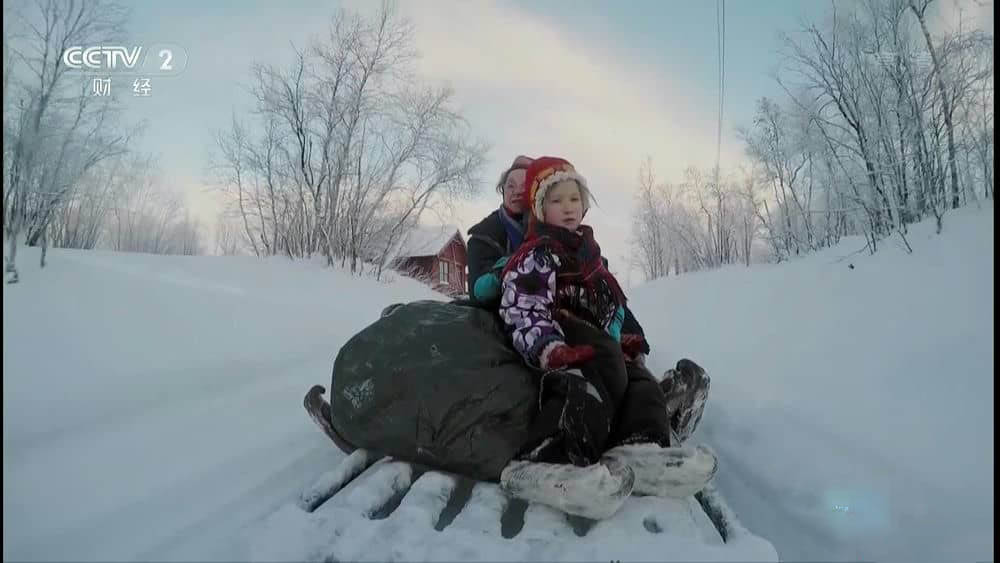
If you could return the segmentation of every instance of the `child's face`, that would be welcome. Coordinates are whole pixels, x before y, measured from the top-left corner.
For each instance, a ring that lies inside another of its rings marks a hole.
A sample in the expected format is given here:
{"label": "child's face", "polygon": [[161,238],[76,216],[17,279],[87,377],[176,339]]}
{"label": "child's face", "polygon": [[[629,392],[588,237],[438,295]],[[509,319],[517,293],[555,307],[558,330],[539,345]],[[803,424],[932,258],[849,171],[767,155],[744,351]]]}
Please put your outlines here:
{"label": "child's face", "polygon": [[543,210],[544,222],[553,225],[561,226],[570,230],[576,230],[582,222],[583,214],[583,202],[578,184],[572,180],[563,180],[548,189],[543,204]]}

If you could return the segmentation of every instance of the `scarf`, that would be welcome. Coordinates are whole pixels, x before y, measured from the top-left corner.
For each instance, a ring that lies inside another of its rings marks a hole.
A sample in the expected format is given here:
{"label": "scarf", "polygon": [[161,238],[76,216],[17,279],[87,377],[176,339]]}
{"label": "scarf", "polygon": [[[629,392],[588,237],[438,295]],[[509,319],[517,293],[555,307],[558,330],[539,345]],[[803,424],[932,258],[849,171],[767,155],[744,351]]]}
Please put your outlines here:
{"label": "scarf", "polygon": [[601,257],[601,250],[594,237],[592,228],[583,224],[574,232],[562,227],[550,225],[532,219],[526,239],[504,268],[504,275],[532,251],[541,246],[547,247],[559,257],[560,265],[557,271],[557,301],[566,295],[558,290],[565,286],[575,286],[582,289],[570,303],[559,303],[560,308],[565,305],[579,312],[588,311],[601,329],[607,326],[619,306],[624,306],[626,301],[623,291],[615,278],[605,267]]}
{"label": "scarf", "polygon": [[523,215],[511,215],[509,211],[504,206],[500,206],[499,213],[501,223],[507,235],[507,251],[510,252],[519,248],[523,241],[524,237],[524,231],[522,223]]}

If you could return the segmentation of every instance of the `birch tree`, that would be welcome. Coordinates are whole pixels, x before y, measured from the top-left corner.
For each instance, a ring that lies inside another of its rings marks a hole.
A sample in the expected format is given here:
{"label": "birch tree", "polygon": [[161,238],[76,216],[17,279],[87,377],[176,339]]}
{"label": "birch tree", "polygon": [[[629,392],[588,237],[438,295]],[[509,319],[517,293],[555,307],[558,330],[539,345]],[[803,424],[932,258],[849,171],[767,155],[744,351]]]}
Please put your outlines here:
{"label": "birch tree", "polygon": [[98,163],[123,152],[132,133],[123,131],[117,123],[112,99],[90,97],[85,79],[67,73],[67,67],[59,62],[62,54],[69,46],[97,43],[113,39],[121,32],[127,13],[119,4],[100,0],[79,3],[59,0],[37,0],[24,5],[4,4],[4,23],[19,32],[5,38],[4,99],[4,234],[9,247],[5,272],[9,284],[17,281],[16,250],[21,236],[30,245],[42,244],[42,262],[44,266],[50,224],[75,191],[80,180]]}

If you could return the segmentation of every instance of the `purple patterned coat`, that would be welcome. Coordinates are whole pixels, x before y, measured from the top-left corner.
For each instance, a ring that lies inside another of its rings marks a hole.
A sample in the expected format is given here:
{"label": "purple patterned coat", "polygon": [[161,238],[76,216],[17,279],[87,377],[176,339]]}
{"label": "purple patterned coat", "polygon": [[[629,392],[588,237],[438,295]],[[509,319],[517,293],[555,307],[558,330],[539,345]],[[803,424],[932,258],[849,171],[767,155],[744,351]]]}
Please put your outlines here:
{"label": "purple patterned coat", "polygon": [[623,308],[611,305],[610,310],[593,310],[593,305],[586,302],[584,289],[567,283],[557,288],[557,275],[562,264],[559,256],[546,245],[541,245],[528,253],[517,263],[511,264],[504,276],[499,313],[511,332],[514,347],[525,359],[529,365],[537,368],[541,367],[541,358],[547,347],[566,342],[564,332],[554,317],[555,310],[564,308],[617,337],[616,331],[611,326],[620,327]]}

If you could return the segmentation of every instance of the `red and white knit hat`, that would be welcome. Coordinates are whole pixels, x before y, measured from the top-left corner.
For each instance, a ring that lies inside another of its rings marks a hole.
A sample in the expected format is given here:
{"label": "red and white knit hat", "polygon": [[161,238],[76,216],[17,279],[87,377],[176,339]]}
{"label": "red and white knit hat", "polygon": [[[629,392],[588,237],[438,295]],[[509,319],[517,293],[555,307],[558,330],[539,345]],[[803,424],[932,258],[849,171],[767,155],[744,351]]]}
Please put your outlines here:
{"label": "red and white knit hat", "polygon": [[564,159],[556,157],[538,157],[527,167],[524,185],[525,203],[531,209],[534,216],[539,222],[544,222],[543,204],[546,192],[552,186],[564,180],[575,180],[579,186],[585,215],[590,205],[590,195],[585,178],[581,176],[569,162]]}

